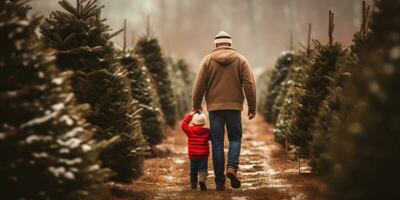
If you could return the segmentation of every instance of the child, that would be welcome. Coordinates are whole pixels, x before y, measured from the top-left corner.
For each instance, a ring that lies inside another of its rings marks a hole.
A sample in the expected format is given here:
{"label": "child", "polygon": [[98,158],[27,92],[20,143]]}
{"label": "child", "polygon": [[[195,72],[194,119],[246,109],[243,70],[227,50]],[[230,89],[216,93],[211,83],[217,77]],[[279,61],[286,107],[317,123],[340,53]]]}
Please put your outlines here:
{"label": "child", "polygon": [[[209,144],[210,128],[205,127],[207,119],[204,113],[197,112],[195,113],[193,112],[188,115],[185,118],[182,122],[181,127],[188,137],[188,151],[190,162],[190,174],[191,188],[196,190],[198,181],[199,179],[199,183],[201,191],[207,190],[206,185],[206,179],[208,172],[208,157],[210,153],[209,148]],[[191,121],[194,126],[188,126]]]}

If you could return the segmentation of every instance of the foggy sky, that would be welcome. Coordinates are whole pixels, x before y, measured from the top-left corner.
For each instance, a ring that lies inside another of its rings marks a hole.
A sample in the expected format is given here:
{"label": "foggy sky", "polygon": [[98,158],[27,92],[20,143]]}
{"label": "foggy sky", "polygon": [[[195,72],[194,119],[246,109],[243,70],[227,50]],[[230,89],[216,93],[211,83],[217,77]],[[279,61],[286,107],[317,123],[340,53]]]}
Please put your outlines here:
{"label": "foggy sky", "polygon": [[[253,68],[258,72],[268,67],[272,67],[281,52],[288,49],[290,45],[289,30],[291,28],[294,36],[294,47],[299,48],[298,41],[305,44],[307,35],[308,23],[312,23],[313,27],[312,37],[323,42],[328,41],[328,9],[335,11],[335,26],[334,39],[350,45],[354,33],[359,29],[362,0],[99,0],[107,6],[103,11],[102,16],[108,19],[107,23],[111,25],[115,30],[122,28],[124,19],[128,19],[128,40],[130,44],[145,32],[146,16],[150,16],[150,24],[155,35],[161,40],[165,54],[172,54],[186,59],[196,69],[203,56],[213,49],[213,36],[221,30],[228,32],[233,37],[233,47],[246,56]],[[51,10],[61,9],[57,0],[32,0],[32,8],[47,18]],[[122,36],[113,38],[118,46],[122,46]],[[75,6],[75,0],[69,1]]]}

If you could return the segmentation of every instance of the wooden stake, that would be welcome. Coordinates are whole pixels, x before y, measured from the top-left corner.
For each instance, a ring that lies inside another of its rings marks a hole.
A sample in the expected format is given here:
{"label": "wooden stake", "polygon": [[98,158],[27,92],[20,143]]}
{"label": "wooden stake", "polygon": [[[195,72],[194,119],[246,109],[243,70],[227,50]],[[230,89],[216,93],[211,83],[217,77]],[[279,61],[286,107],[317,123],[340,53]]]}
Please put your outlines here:
{"label": "wooden stake", "polygon": [[369,28],[369,22],[370,16],[369,18],[370,14],[369,14],[370,12],[370,6],[369,4],[366,10],[365,26],[365,32],[364,30],[365,36],[366,38]]}
{"label": "wooden stake", "polygon": [[131,45],[132,46],[136,45],[135,44],[135,33],[133,30],[132,34],[131,38],[132,36]]}
{"label": "wooden stake", "polygon": [[361,36],[363,36],[363,33],[365,25],[364,23],[365,21],[364,22],[365,16],[365,11],[366,3],[364,0],[362,3],[362,12],[361,10],[362,17],[361,21],[360,32]]}
{"label": "wooden stake", "polygon": [[146,18],[146,35],[149,36],[151,31],[150,28],[150,17],[149,14]]}
{"label": "wooden stake", "polygon": [[372,7],[371,14],[371,18],[368,20],[372,21],[368,23],[373,23],[372,19],[373,20],[372,14],[373,16],[375,13],[376,5],[376,1],[374,0]]}
{"label": "wooden stake", "polygon": [[335,25],[334,22],[334,14],[330,9],[329,12],[329,44],[332,45],[333,45],[333,33]]}
{"label": "wooden stake", "polygon": [[301,159],[299,155],[298,157],[298,170],[299,176],[301,173]]}
{"label": "wooden stake", "polygon": [[289,31],[290,43],[290,50],[293,50],[293,37],[292,30],[290,27]]}
{"label": "wooden stake", "polygon": [[307,46],[307,56],[310,56],[311,50],[311,43],[310,45],[311,41],[311,37],[312,25],[310,22],[308,29],[308,33]]}
{"label": "wooden stake", "polygon": [[286,137],[285,139],[285,145],[286,155],[288,152],[288,142]]}
{"label": "wooden stake", "polygon": [[366,5],[366,1],[363,1],[362,4],[362,18],[360,30],[360,35],[362,40],[365,40],[368,32],[369,27],[369,21],[368,23],[369,17],[370,6],[368,4],[368,8]]}
{"label": "wooden stake", "polygon": [[127,21],[128,20],[124,19],[124,26],[123,41],[123,52],[126,53],[126,35],[127,29],[126,31],[127,27]]}

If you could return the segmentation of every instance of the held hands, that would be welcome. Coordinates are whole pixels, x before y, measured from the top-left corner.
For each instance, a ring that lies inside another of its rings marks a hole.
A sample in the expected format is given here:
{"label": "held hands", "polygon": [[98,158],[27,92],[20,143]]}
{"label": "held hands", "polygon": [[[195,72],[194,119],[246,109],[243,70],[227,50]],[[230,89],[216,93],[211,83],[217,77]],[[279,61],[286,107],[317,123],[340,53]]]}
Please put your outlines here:
{"label": "held hands", "polygon": [[198,112],[202,112],[203,110],[201,107],[199,108],[192,108],[192,112],[194,113]]}
{"label": "held hands", "polygon": [[251,120],[256,116],[256,112],[249,112],[248,115],[248,119]]}
{"label": "held hands", "polygon": [[198,109],[193,108],[190,114],[192,116],[196,113],[201,113],[202,112],[202,108]]}
{"label": "held hands", "polygon": [[197,114],[201,114],[203,112],[199,111],[193,111],[189,114],[192,116],[197,113]]}

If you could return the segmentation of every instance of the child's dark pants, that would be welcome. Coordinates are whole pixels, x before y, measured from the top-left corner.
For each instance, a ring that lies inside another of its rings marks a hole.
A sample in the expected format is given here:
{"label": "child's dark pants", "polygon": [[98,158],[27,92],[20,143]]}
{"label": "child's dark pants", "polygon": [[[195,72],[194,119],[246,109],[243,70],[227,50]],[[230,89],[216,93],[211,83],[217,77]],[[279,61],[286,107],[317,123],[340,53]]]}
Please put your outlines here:
{"label": "child's dark pants", "polygon": [[198,159],[194,159],[190,160],[190,170],[191,186],[193,189],[197,188],[198,179],[198,175],[201,174],[207,174],[208,172],[208,158],[200,158]]}

